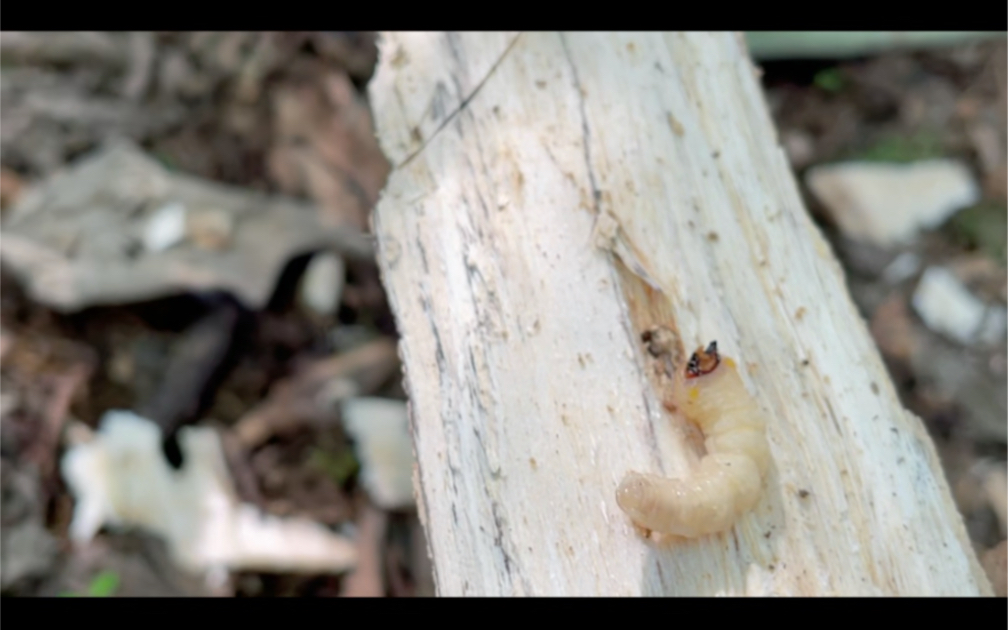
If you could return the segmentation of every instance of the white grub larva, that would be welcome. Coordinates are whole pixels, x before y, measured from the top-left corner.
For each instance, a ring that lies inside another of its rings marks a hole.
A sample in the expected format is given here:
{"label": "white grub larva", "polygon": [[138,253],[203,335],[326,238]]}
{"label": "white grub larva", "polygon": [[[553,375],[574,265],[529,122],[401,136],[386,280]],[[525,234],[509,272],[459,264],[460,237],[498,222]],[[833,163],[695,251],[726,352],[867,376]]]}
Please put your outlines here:
{"label": "white grub larva", "polygon": [[705,437],[706,454],[689,477],[670,478],[633,472],[627,473],[616,492],[617,503],[638,525],[656,532],[687,537],[696,537],[728,530],[739,517],[755,507],[761,497],[763,480],[770,463],[770,456],[762,413],[744,386],[733,359],[718,356],[716,342],[712,342],[707,349],[697,349],[685,368],[677,371],[672,395],[676,410],[700,427]]}

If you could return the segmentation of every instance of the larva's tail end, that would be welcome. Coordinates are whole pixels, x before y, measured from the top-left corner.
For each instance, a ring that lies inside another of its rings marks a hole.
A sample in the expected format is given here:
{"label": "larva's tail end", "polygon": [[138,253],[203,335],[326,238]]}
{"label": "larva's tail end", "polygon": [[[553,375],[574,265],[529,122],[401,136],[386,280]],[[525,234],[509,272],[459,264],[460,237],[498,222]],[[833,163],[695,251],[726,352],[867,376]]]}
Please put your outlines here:
{"label": "larva's tail end", "polygon": [[628,516],[636,529],[644,539],[663,545],[668,545],[698,535],[692,528],[682,526],[679,522],[681,518],[672,506],[672,516],[668,515],[670,507],[661,498],[661,489],[655,486],[674,481],[652,475],[630,472],[623,479],[616,491],[616,499],[619,506]]}
{"label": "larva's tail end", "polygon": [[647,501],[650,494],[650,484],[647,476],[636,472],[630,472],[622,480],[616,491],[616,501],[621,509],[636,522],[641,522],[642,508]]}

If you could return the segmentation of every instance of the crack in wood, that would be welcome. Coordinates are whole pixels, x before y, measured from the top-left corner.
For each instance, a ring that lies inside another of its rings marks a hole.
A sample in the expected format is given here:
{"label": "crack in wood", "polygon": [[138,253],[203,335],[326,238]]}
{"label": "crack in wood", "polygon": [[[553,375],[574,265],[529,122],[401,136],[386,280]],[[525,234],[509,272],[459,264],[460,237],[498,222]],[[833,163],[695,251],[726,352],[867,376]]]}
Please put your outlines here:
{"label": "crack in wood", "polygon": [[582,137],[585,162],[590,185],[592,190],[595,212],[598,217],[601,213],[601,192],[598,187],[592,165],[590,144],[591,140],[590,130],[588,125],[583,88],[575,65],[571,56],[566,38],[561,32],[560,37],[564,52],[574,79],[582,125]]}
{"label": "crack in wood", "polygon": [[[430,143],[460,112],[464,110],[480,91],[489,79],[493,75],[521,37],[522,33],[518,33],[512,40],[491,67],[487,73],[472,90],[469,95],[462,100],[458,107],[449,114],[429,137],[424,139],[420,147],[404,159],[396,168],[401,168],[406,166],[426,148]],[[453,52],[453,57],[457,54],[451,39],[449,39],[449,45]]]}

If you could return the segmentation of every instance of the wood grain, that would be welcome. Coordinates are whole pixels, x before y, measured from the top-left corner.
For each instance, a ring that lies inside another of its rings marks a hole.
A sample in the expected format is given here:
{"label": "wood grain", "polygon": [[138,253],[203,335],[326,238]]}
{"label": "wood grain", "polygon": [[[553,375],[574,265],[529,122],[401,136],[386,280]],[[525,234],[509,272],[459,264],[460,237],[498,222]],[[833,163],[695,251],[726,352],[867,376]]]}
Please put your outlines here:
{"label": "wood grain", "polygon": [[[736,34],[577,33],[425,34],[383,34],[379,67],[370,89],[379,140],[395,167],[373,218],[384,281],[398,322],[418,467],[415,483],[440,595],[984,595],[992,593],[950,495],[932,444],[920,421],[903,409],[864,324],[847,293],[841,268],[804,208],[742,41]],[[667,324],[687,349],[715,338],[724,354],[739,358],[742,379],[766,415],[773,462],[761,503],[725,534],[657,543],[644,539],[615,504],[615,488],[629,469],[671,476],[688,474],[702,455],[690,438],[691,428],[664,410],[662,387],[639,336],[654,324]]]}

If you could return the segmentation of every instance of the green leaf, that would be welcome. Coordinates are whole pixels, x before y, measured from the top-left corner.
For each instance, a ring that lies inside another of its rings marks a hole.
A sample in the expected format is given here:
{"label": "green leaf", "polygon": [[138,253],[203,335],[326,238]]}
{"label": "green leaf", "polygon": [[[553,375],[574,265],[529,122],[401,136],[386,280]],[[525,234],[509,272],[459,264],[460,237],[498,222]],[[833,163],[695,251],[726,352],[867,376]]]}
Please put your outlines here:
{"label": "green leaf", "polygon": [[819,71],[814,77],[813,81],[815,85],[826,92],[837,93],[844,87],[844,80],[842,75],[838,68],[834,67]]}
{"label": "green leaf", "polygon": [[332,453],[321,448],[317,448],[312,451],[308,461],[309,466],[330,477],[340,486],[359,470],[359,464],[354,455],[353,450],[348,448],[337,453]]}
{"label": "green leaf", "polygon": [[1006,244],[1006,230],[1008,230],[1008,211],[1003,202],[987,201],[965,209],[954,215],[947,224],[947,229],[954,241],[968,248],[978,250],[993,259],[1004,263],[1008,258],[1008,244]]}
{"label": "green leaf", "polygon": [[121,579],[115,571],[102,571],[91,580],[88,589],[88,595],[94,597],[107,597],[113,595],[118,588]]}
{"label": "green leaf", "polygon": [[943,149],[940,138],[937,133],[927,130],[923,130],[911,135],[891,135],[881,139],[862,151],[855,151],[851,157],[855,159],[878,162],[899,163],[908,163],[926,159],[935,159],[943,156]]}
{"label": "green leaf", "polygon": [[160,151],[156,151],[152,153],[156,160],[169,171],[177,171],[178,167],[174,159],[167,153]]}

